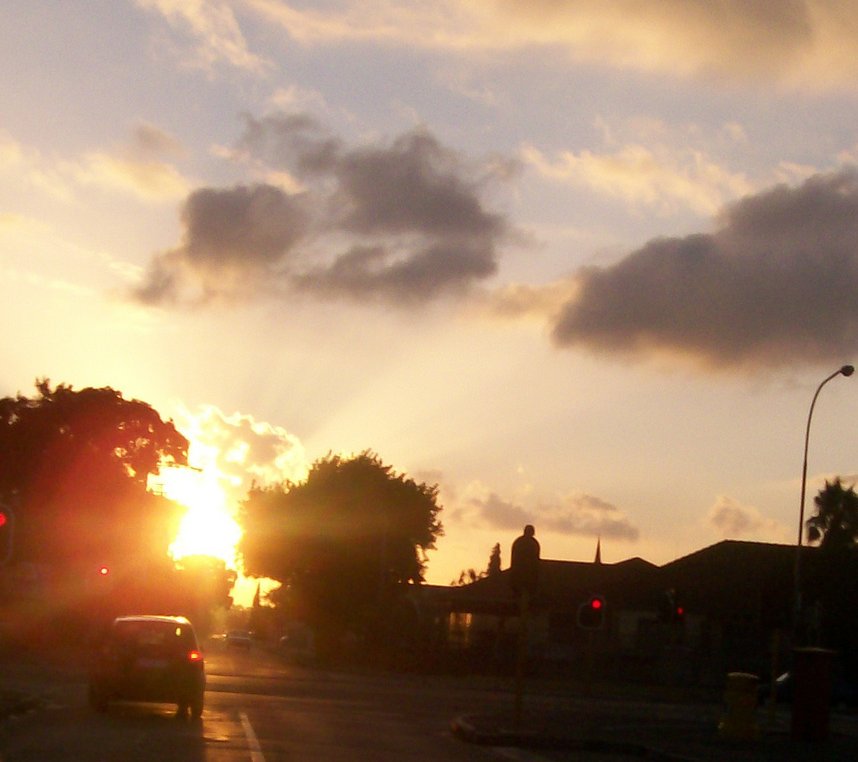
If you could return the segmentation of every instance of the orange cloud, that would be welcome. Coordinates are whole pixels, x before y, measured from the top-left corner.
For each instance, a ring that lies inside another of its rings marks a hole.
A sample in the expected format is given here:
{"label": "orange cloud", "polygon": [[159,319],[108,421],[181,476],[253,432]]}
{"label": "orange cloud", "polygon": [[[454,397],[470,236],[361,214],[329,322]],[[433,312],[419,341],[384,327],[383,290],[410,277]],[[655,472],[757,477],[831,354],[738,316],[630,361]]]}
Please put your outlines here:
{"label": "orange cloud", "polygon": [[600,0],[536,0],[526,3],[515,0],[487,0],[478,4],[461,0],[441,0],[431,3],[414,3],[401,0],[357,0],[334,3],[324,10],[299,8],[281,0],[246,0],[246,6],[269,22],[279,24],[294,39],[306,44],[359,41],[381,44],[462,51],[502,51],[541,47],[563,51],[572,61],[726,83],[774,83],[813,90],[836,88],[853,89],[858,78],[858,44],[853,21],[858,10],[852,0],[785,0],[776,4],[739,1],[703,3],[692,0],[617,0],[608,4]]}

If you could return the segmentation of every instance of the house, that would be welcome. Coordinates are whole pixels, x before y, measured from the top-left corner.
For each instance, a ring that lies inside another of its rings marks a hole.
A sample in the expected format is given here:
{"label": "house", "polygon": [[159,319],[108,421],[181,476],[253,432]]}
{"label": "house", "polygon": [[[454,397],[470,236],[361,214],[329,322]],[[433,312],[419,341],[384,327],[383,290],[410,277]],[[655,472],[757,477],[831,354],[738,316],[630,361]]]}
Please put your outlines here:
{"label": "house", "polygon": [[[763,675],[786,666],[792,645],[796,546],[725,540],[658,567],[638,557],[615,563],[540,559],[538,588],[527,613],[530,662],[554,673],[579,670],[584,661],[593,659],[607,677],[611,673],[629,678],[721,684],[726,671],[748,671]],[[420,608],[434,619],[437,639],[448,654],[477,670],[494,669],[508,670],[514,661],[521,616],[519,600],[511,589],[509,569],[464,586],[423,590]],[[845,626],[845,611],[858,593],[858,555],[834,563],[815,548],[802,548],[807,611],[818,612],[816,628],[841,651],[851,651],[852,632],[858,632],[858,624]],[[579,625],[579,608],[597,593],[605,602],[602,626],[591,631]]]}
{"label": "house", "polygon": [[[588,654],[608,652],[633,653],[639,647],[640,632],[650,632],[657,619],[660,590],[658,567],[640,558],[611,564],[550,560],[540,560],[538,589],[528,610],[530,657],[533,662],[557,669],[570,668]],[[443,633],[441,640],[451,659],[458,657],[475,669],[508,669],[514,660],[521,619],[520,601],[512,589],[509,568],[465,586],[427,589],[422,585],[420,605],[423,612],[432,618]],[[577,625],[579,608],[596,594],[606,601],[604,625],[597,632],[586,631]]]}

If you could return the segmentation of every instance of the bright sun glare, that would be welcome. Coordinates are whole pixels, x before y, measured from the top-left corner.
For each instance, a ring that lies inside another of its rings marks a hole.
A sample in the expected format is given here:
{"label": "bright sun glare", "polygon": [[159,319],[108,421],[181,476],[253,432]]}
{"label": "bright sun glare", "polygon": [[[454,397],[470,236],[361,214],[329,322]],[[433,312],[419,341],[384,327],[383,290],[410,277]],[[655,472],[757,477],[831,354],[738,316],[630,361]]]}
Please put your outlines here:
{"label": "bright sun glare", "polygon": [[191,555],[208,555],[225,560],[228,568],[236,568],[236,546],[241,536],[241,530],[234,518],[230,509],[227,496],[220,482],[216,468],[199,469],[180,467],[163,467],[158,477],[153,479],[153,486],[166,496],[187,508],[175,540],[170,547],[170,554],[176,559]]}

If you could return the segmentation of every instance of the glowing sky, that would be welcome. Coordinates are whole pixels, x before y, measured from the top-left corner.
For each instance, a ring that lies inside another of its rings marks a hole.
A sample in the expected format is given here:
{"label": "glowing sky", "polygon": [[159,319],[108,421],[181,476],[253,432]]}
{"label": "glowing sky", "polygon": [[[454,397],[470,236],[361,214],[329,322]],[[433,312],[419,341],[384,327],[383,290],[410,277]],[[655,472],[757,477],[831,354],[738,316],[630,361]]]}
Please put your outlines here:
{"label": "glowing sky", "polygon": [[[195,440],[235,503],[251,483],[301,477],[316,457],[371,449],[398,472],[440,485],[446,534],[430,557],[428,580],[445,584],[466,567],[484,568],[495,541],[507,563],[510,544],[526,522],[535,523],[544,558],[590,559],[599,536],[605,562],[637,555],[662,563],[725,537],[795,541],[805,420],[816,385],[837,367],[858,358],[858,1],[597,1],[202,0],[91,0],[85,3],[7,0],[0,7],[0,394],[31,393],[37,376],[82,387],[108,385],[151,404]],[[815,410],[809,464],[811,497],[827,475],[856,479],[858,384],[854,376],[827,384]]]}

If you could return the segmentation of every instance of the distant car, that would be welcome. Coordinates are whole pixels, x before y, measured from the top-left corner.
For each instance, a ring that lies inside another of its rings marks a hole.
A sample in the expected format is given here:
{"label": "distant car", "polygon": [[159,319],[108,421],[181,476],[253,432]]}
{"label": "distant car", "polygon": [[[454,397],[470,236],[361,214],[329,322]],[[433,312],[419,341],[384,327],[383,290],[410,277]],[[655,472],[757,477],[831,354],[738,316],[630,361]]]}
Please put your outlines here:
{"label": "distant car", "polygon": [[248,631],[240,630],[232,630],[226,633],[225,643],[228,648],[234,648],[248,650],[251,648],[252,639],[251,635]]}
{"label": "distant car", "polygon": [[204,658],[192,625],[184,616],[122,616],[114,620],[93,658],[89,683],[89,703],[96,711],[104,712],[113,701],[176,702],[178,715],[185,716],[190,711],[192,718],[201,718],[204,703],[205,677]]}

